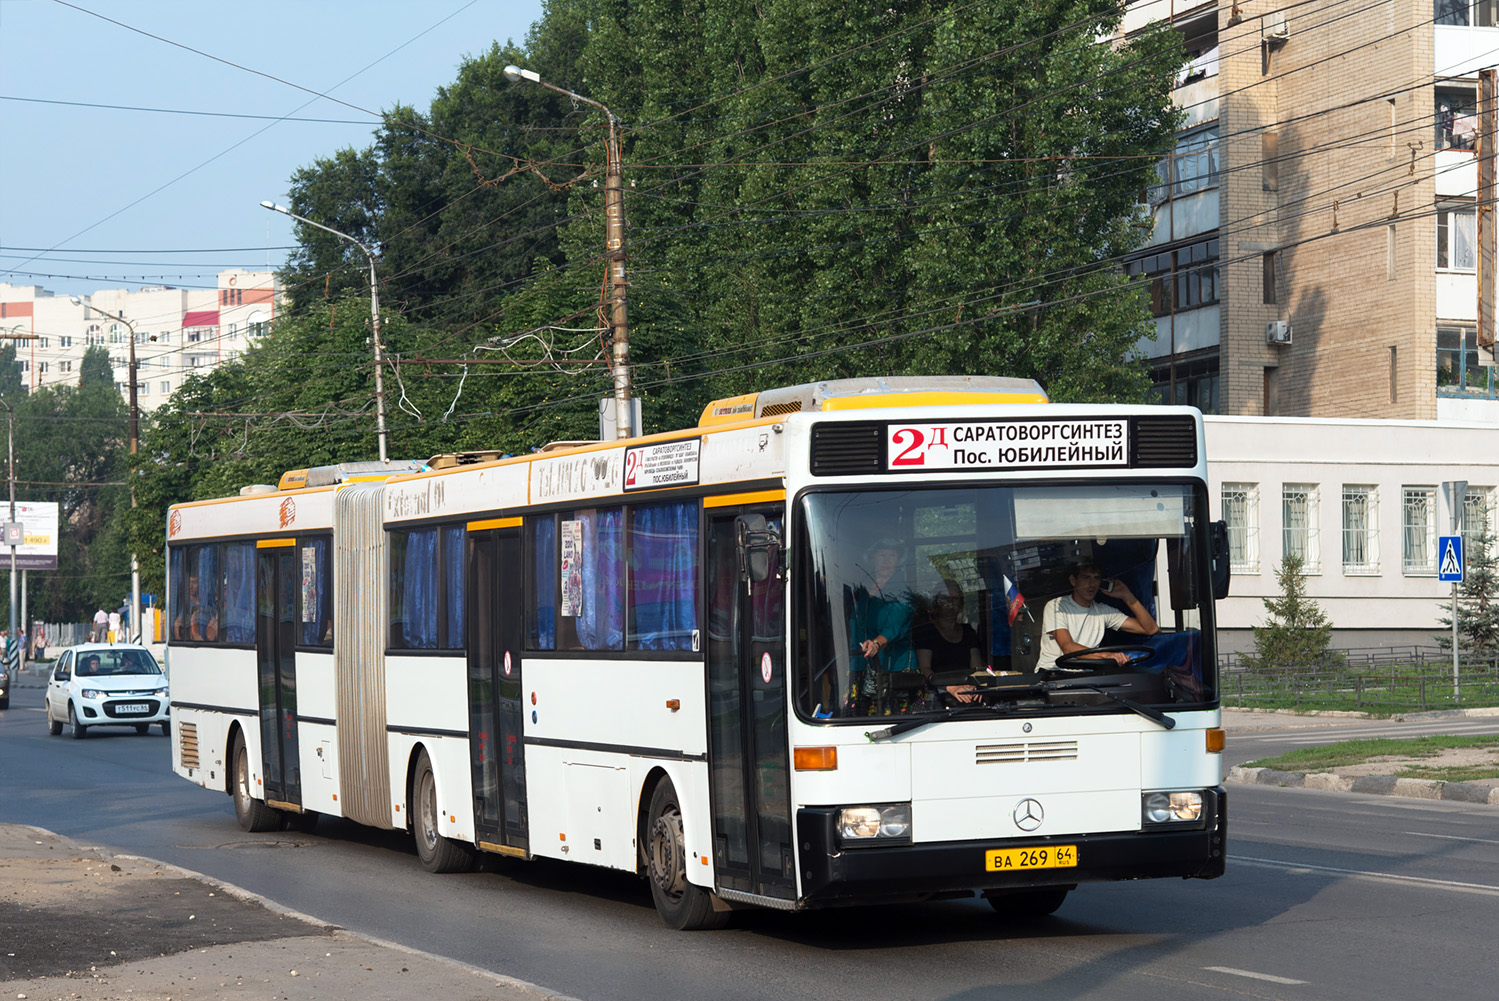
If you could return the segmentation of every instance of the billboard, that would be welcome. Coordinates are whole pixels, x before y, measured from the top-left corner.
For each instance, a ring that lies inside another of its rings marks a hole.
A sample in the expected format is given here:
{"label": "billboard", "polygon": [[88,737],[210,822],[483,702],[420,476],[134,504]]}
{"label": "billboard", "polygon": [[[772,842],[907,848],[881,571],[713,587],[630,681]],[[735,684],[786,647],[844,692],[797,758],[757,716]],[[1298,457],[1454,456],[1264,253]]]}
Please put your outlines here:
{"label": "billboard", "polygon": [[[15,521],[23,526],[24,542],[15,548],[17,570],[54,570],[58,569],[59,505],[55,502],[19,502],[15,502]],[[9,570],[9,552],[0,549],[0,570]],[[8,517],[9,503],[0,501],[0,513]]]}

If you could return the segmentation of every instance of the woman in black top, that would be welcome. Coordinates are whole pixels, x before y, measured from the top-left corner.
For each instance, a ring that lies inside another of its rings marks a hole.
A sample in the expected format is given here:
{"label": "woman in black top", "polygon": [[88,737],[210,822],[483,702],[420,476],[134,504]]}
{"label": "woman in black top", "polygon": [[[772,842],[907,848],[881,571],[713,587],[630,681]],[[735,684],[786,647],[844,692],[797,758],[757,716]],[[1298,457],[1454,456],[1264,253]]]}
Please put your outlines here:
{"label": "woman in black top", "polygon": [[[937,595],[933,603],[932,621],[917,628],[914,639],[918,668],[929,677],[935,672],[962,671],[969,673],[983,669],[983,665],[978,636],[973,627],[958,620],[964,606],[963,592],[955,582],[947,581],[946,593]],[[980,696],[971,685],[949,685],[941,689],[961,703],[976,701]]]}

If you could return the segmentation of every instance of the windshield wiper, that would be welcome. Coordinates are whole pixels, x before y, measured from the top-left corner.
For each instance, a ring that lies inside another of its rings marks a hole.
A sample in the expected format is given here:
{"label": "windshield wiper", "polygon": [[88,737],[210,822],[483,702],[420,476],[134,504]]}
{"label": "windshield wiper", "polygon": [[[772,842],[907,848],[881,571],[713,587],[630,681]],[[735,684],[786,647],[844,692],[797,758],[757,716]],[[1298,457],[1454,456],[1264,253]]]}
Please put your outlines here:
{"label": "windshield wiper", "polygon": [[872,742],[891,738],[931,724],[948,721],[963,716],[975,716],[986,718],[1006,715],[1020,707],[1010,704],[976,704],[953,708],[934,715],[907,718],[882,730],[865,731],[865,736]]}
{"label": "windshield wiper", "polygon": [[1049,692],[1082,689],[1097,693],[1125,707],[1139,715],[1158,724],[1168,730],[1175,728],[1176,721],[1158,710],[1114,694],[1100,685],[1079,681],[1052,681],[1046,683],[1044,687]]}

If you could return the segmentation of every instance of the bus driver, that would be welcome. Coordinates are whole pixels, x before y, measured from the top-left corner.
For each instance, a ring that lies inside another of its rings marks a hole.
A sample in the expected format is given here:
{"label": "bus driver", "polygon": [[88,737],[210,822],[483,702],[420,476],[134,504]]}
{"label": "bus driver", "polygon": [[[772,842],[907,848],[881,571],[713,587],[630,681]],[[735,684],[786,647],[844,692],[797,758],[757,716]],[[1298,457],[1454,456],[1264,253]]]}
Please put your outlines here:
{"label": "bus driver", "polygon": [[[1048,602],[1043,613],[1042,634],[1037,671],[1053,669],[1059,657],[1099,646],[1107,628],[1148,636],[1158,633],[1158,625],[1149,611],[1121,580],[1114,579],[1105,582],[1098,567],[1090,560],[1078,561],[1069,577],[1073,592]],[[1121,665],[1129,663],[1129,655],[1120,652],[1085,654],[1086,659],[1114,660]],[[1101,589],[1111,597],[1122,601],[1132,614],[1128,615],[1095,599]]]}

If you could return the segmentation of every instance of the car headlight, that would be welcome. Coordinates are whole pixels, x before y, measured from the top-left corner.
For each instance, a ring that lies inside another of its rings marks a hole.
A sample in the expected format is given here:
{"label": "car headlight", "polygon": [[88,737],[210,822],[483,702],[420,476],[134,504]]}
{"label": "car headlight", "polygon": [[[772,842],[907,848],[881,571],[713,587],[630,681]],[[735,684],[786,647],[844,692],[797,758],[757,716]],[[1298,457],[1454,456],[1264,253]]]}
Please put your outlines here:
{"label": "car headlight", "polygon": [[168,694],[168,687],[162,687],[157,689],[153,693],[154,696],[165,698]]}
{"label": "car headlight", "polygon": [[843,843],[860,843],[909,841],[911,833],[911,810],[909,802],[892,805],[848,807],[840,810],[837,819],[837,831]]}
{"label": "car headlight", "polygon": [[100,699],[104,694],[103,690],[89,689],[85,688],[80,691],[81,698],[90,699]]}
{"label": "car headlight", "polygon": [[1177,792],[1158,792],[1144,793],[1142,801],[1142,815],[1144,823],[1150,825],[1181,823],[1194,823],[1202,820],[1203,804],[1202,792],[1196,791],[1179,791]]}

